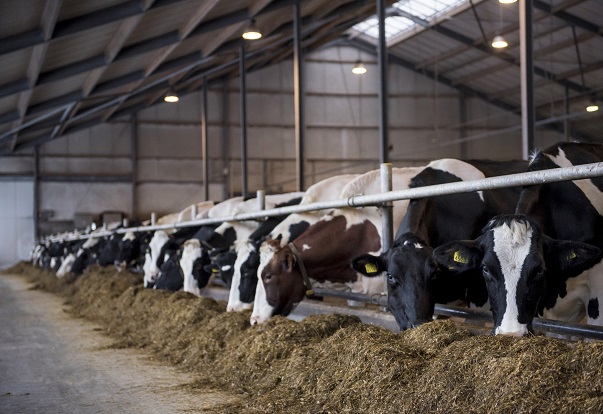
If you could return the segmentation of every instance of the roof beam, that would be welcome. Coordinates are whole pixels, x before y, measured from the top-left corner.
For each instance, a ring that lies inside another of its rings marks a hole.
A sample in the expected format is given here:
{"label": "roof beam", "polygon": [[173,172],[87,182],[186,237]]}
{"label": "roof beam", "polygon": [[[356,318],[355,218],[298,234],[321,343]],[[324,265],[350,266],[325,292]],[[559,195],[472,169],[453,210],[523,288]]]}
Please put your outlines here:
{"label": "roof beam", "polygon": [[[182,41],[188,38],[190,35],[200,24],[211,11],[218,4],[219,0],[209,0],[200,3],[189,19],[180,30],[175,33],[176,42],[173,42],[156,53],[151,62],[144,70],[143,78],[136,83],[133,87],[135,89],[147,78],[153,74],[156,70]],[[108,110],[105,116],[105,120],[109,118],[124,103],[127,97],[113,107]]]}
{"label": "roof beam", "polygon": [[538,0],[534,0],[533,4],[535,8],[542,11],[552,15],[573,26],[578,27],[591,32],[598,34],[599,36],[603,36],[599,26],[593,23],[564,11],[562,8],[560,11],[559,7],[554,7],[542,1]]}
{"label": "roof beam", "polygon": [[[50,0],[45,3],[44,9],[42,15],[41,28],[43,35],[44,43],[35,46],[32,50],[31,56],[27,71],[27,88],[23,89],[17,100],[17,109],[20,118],[11,125],[11,129],[17,128],[22,124],[31,100],[33,86],[37,83],[49,43],[48,40],[52,37],[53,33],[62,3],[62,0]],[[15,133],[11,146],[11,151],[14,150],[18,137]]]}

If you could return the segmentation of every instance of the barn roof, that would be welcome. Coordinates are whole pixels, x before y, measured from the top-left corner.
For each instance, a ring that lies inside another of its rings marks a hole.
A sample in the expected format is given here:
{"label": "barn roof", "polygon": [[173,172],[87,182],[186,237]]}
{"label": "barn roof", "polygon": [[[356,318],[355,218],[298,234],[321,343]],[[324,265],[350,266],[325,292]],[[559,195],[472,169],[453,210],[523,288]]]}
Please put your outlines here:
{"label": "barn roof", "polygon": [[[0,0],[0,62],[3,74],[0,84],[0,156],[47,142],[74,131],[130,114],[160,102],[167,91],[173,90],[182,94],[196,91],[215,79],[238,76],[241,33],[253,20],[263,33],[262,39],[245,43],[247,69],[253,71],[292,57],[293,23],[292,0],[68,0]],[[519,38],[519,4],[503,5],[493,0],[405,0],[388,9],[390,61],[510,112],[520,113]],[[535,93],[536,118],[548,127],[561,130],[565,119],[572,119],[572,136],[586,140],[602,142],[603,111],[589,115],[584,109],[589,100],[599,100],[603,87],[603,3],[599,0],[533,0]],[[375,13],[375,0],[301,0],[303,46],[308,52],[331,43],[350,45],[376,54],[376,39],[371,35],[370,20]],[[491,48],[490,41],[497,33],[509,40],[509,47],[501,51]],[[424,11],[427,6],[434,8],[437,3],[447,3],[432,15]]]}

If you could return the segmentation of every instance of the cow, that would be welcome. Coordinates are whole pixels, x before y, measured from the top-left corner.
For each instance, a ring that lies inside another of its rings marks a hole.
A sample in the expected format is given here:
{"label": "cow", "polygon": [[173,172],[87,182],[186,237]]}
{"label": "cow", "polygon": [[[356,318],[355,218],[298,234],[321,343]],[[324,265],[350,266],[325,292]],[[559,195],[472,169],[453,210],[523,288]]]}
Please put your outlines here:
{"label": "cow", "polygon": [[[299,302],[312,290],[310,278],[320,282],[325,281],[346,283],[355,291],[365,293],[381,293],[385,288],[383,279],[358,277],[358,273],[349,266],[353,258],[368,252],[378,253],[381,249],[381,239],[382,227],[380,210],[376,207],[366,207],[359,209],[348,207],[334,210],[309,227],[306,231],[282,248],[277,240],[267,241],[260,249],[260,256],[274,255],[267,263],[261,273],[262,284],[258,284],[251,320],[251,324],[262,323],[274,315],[288,315]],[[346,185],[338,198],[345,199],[361,194],[375,194],[381,192],[381,179],[379,170],[375,170],[358,177]],[[394,168],[392,172],[393,190],[408,188],[411,178],[418,174],[424,167],[409,167],[407,168]],[[393,203],[393,221],[396,226],[400,223],[406,211],[408,201],[402,200]]]}
{"label": "cow", "polygon": [[143,253],[146,252],[152,236],[152,232],[146,231],[136,232],[126,232],[119,243],[119,250],[116,258],[114,264],[118,271],[122,271],[127,268],[135,272],[139,271],[138,269],[142,268],[142,262],[144,262],[144,257]]}
{"label": "cow", "polygon": [[[535,185],[523,187],[514,215],[496,216],[474,240],[453,241],[434,250],[434,259],[458,272],[474,269],[480,271],[486,284],[494,321],[493,333],[520,336],[531,333],[534,315],[569,322],[580,322],[585,316],[588,324],[603,326],[599,305],[603,297],[603,267],[601,263],[603,246],[603,177]],[[603,161],[603,146],[598,144],[564,142],[536,152],[532,155],[528,171],[537,171]]]}
{"label": "cow", "polygon": [[[233,265],[233,271],[227,307],[227,311],[247,309],[251,308],[257,284],[257,271],[259,264],[259,254],[258,250],[259,246],[268,234],[280,223],[290,215],[287,214],[269,217],[261,223],[254,232],[245,239],[239,239],[235,241],[234,249],[236,254],[236,259]],[[277,208],[297,205],[302,201],[302,197],[297,197],[286,202],[280,203],[273,207]]]}
{"label": "cow", "polygon": [[[248,221],[241,221],[225,222],[218,226],[212,234],[208,235],[205,243],[215,248],[224,249],[229,249],[231,244],[238,239],[247,240],[252,233],[260,226],[260,222],[253,220]],[[293,193],[267,195],[265,198],[265,209],[271,209],[289,203],[299,203],[304,193]],[[259,211],[259,206],[257,198],[250,198],[234,206],[230,214],[224,214],[224,216],[248,213]],[[186,261],[190,265],[196,257],[200,257],[202,253],[200,252],[201,246],[197,248],[192,246],[187,251],[183,253],[181,261]],[[184,274],[185,279],[194,277],[193,274]],[[197,294],[199,290],[195,289],[190,293]],[[193,282],[185,284],[188,286],[193,286]],[[205,272],[209,269],[203,269]],[[273,221],[269,219],[269,223]]]}
{"label": "cow", "polygon": [[[144,255],[145,259],[143,265],[144,278],[143,279],[144,286],[149,288],[153,287],[160,273],[160,267],[164,261],[165,256],[162,250],[170,238],[169,235],[176,233],[178,231],[175,228],[167,230],[156,230],[153,234]],[[191,205],[178,213],[174,213],[163,216],[157,221],[156,225],[174,224],[189,221],[192,217],[193,206]],[[196,204],[197,213],[194,219],[200,219],[207,218],[210,211],[216,207],[214,201],[209,201]],[[175,236],[180,239],[180,244],[191,237],[201,226],[194,228],[184,228]]]}
{"label": "cow", "polygon": [[[464,302],[473,307],[487,307],[487,293],[482,277],[474,272],[454,273],[436,265],[432,257],[433,249],[447,241],[475,237],[490,218],[498,214],[513,212],[518,199],[520,188],[502,189],[445,195],[410,200],[406,215],[396,233],[395,242],[389,250],[378,256],[367,254],[355,258],[352,263],[353,268],[368,277],[380,275],[386,271],[388,290],[388,307],[402,330],[430,321],[434,314],[435,304]],[[432,162],[411,181],[410,188],[462,181],[466,181],[524,171],[527,167],[527,161],[502,161],[441,159]]]}
{"label": "cow", "polygon": [[[305,231],[309,226],[318,220],[330,210],[318,210],[313,212],[296,213],[289,215],[270,229],[270,233],[266,235],[266,231],[270,227],[262,225],[258,230],[259,234],[252,234],[249,239],[238,244],[236,258],[237,262],[231,267],[226,266],[228,271],[232,271],[233,277],[230,286],[229,300],[227,306],[227,311],[240,311],[251,308],[256,294],[256,287],[258,283],[258,271],[260,267],[260,259],[259,248],[264,239],[279,239],[284,246]],[[300,201],[300,205],[337,199],[343,187],[360,174],[346,174],[328,178],[318,182],[308,188]]]}

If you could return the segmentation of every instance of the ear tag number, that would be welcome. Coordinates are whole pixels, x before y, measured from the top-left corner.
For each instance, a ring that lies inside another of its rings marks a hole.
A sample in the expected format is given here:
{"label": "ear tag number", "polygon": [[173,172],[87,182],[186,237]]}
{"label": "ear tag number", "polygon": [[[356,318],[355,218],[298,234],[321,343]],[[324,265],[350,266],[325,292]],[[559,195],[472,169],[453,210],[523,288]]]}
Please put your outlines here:
{"label": "ear tag number", "polygon": [[365,264],[365,270],[367,274],[372,274],[377,273],[377,268],[374,264],[370,263],[366,263],[368,264]]}
{"label": "ear tag number", "polygon": [[460,251],[455,251],[454,253],[453,260],[458,263],[468,264],[468,259],[464,258],[461,254]]}

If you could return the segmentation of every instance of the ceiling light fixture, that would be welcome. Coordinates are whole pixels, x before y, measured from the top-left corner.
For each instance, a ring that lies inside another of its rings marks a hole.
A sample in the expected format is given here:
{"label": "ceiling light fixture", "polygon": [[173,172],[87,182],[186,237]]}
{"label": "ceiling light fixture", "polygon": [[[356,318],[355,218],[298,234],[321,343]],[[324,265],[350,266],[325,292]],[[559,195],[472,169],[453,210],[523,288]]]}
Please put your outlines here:
{"label": "ceiling light fixture", "polygon": [[498,49],[507,47],[508,45],[507,41],[500,35],[496,35],[498,36],[495,36],[491,44],[493,48],[497,48]]}
{"label": "ceiling light fixture", "polygon": [[499,0],[499,3],[506,4],[511,4],[517,2],[517,0]]}
{"label": "ceiling light fixture", "polygon": [[166,94],[164,98],[164,101],[170,103],[174,103],[179,101],[179,98],[177,94],[173,92],[170,92]]}
{"label": "ceiling light fixture", "polygon": [[257,28],[255,24],[255,20],[251,20],[249,27],[248,27],[242,35],[242,37],[246,40],[255,40],[259,39],[263,36],[262,35],[258,28]]}
{"label": "ceiling light fixture", "polygon": [[359,75],[362,74],[366,73],[367,71],[366,67],[363,64],[361,60],[357,60],[354,67],[352,69],[352,73]]}
{"label": "ceiling light fixture", "polygon": [[597,103],[596,104],[596,99],[593,97],[591,97],[590,101],[586,109],[587,112],[595,112],[599,110],[599,107]]}

